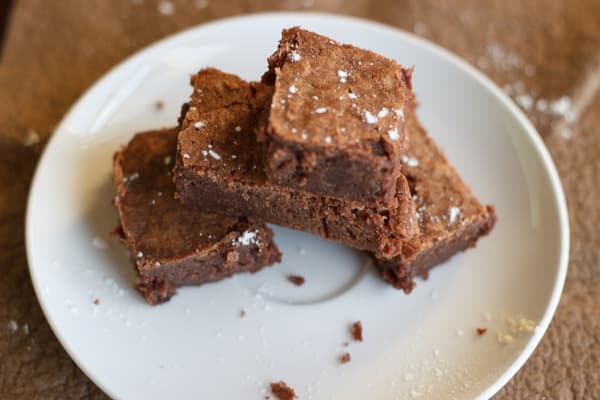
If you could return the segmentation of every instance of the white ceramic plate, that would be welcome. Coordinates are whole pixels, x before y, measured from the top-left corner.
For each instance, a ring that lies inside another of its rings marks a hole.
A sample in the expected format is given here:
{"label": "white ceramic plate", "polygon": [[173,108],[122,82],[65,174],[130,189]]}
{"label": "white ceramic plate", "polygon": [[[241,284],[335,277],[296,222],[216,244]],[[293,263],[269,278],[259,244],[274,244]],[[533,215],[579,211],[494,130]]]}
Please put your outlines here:
{"label": "white ceramic plate", "polygon": [[[45,315],[63,346],[83,371],[111,397],[127,399],[263,399],[270,381],[285,380],[303,399],[331,399],[462,398],[489,397],[510,379],[531,353],[545,332],[558,302],[567,269],[568,228],[566,204],[554,166],[536,131],[514,104],[490,81],[457,57],[424,40],[398,30],[362,20],[329,15],[289,13],[254,15],[224,20],[194,28],[168,38],[132,56],[107,74],[78,101],[56,130],[40,162],[30,194],[27,219],[27,251],[32,279]],[[363,254],[307,234],[276,227],[276,240],[284,255],[282,264],[252,276],[241,276],[199,288],[183,288],[167,305],[148,307],[131,287],[135,278],[124,248],[106,234],[118,221],[112,206],[111,155],[137,131],[175,124],[180,106],[189,96],[188,76],[203,66],[214,66],[252,80],[260,77],[284,27],[301,25],[339,40],[375,50],[406,65],[416,65],[414,85],[422,105],[418,111],[422,121],[481,201],[496,204],[499,221],[494,231],[473,250],[454,257],[407,296],[383,283],[367,265]],[[365,342],[342,346],[349,338],[348,325],[360,319],[364,327]],[[284,277],[292,272],[306,276],[306,285],[295,288]],[[534,321],[535,330],[518,329],[509,322],[521,318]],[[353,361],[342,366],[338,359],[347,350]],[[477,327],[489,328],[480,338],[475,333]],[[165,103],[162,111],[155,108],[156,100]]]}

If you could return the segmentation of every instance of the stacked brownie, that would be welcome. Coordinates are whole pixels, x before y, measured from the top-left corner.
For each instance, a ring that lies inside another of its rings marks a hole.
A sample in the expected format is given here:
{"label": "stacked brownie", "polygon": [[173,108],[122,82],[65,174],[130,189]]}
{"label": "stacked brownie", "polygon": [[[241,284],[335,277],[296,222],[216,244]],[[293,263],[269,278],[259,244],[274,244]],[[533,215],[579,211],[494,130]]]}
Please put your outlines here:
{"label": "stacked brownie", "polygon": [[384,57],[299,28],[286,29],[261,82],[245,82],[238,77],[207,67],[191,78],[193,89],[190,100],[183,106],[178,128],[138,134],[115,158],[116,204],[120,213],[123,239],[131,251],[141,282],[138,287],[151,305],[168,299],[176,286],[218,280],[239,271],[255,271],[281,258],[272,240],[272,232],[262,224],[271,223],[305,231],[369,252],[385,280],[409,293],[414,285],[413,276],[425,275],[429,269],[457,252],[475,245],[477,239],[491,230],[495,221],[493,208],[481,206],[416,119],[409,71]]}

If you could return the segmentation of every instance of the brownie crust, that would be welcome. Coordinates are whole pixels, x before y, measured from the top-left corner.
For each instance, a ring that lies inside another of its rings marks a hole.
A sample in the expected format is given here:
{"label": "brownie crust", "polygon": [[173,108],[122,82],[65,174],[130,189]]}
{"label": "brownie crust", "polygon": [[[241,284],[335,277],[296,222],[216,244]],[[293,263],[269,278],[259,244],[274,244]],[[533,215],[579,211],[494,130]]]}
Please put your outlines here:
{"label": "brownie crust", "polygon": [[176,291],[176,287],[184,285],[196,285],[222,279],[238,272],[254,272],[267,265],[280,261],[280,254],[272,240],[273,232],[265,226],[237,216],[225,217],[201,211],[196,208],[187,208],[174,198],[174,187],[171,170],[174,164],[177,140],[177,129],[165,129],[137,134],[128,145],[115,154],[113,166],[115,187],[117,192],[114,203],[119,213],[121,238],[130,251],[140,281],[137,287],[149,304],[157,304],[168,300]]}
{"label": "brownie crust", "polygon": [[383,278],[397,288],[409,293],[415,287],[414,276],[427,276],[429,270],[459,252],[475,246],[478,240],[489,233],[495,225],[496,217],[493,206],[483,206],[475,197],[448,161],[441,150],[420,124],[415,114],[410,112],[407,119],[407,135],[409,139],[410,154],[402,159],[404,163],[404,172],[409,182],[416,205],[421,234],[420,241],[420,250],[411,256],[400,255],[390,259],[373,258]]}
{"label": "brownie crust", "polygon": [[[210,69],[198,72],[195,93],[211,92],[207,87],[198,84],[213,86],[215,81],[224,80],[230,82],[229,87],[221,86],[227,93],[233,88],[247,87],[237,103],[231,104],[224,100],[222,108],[204,107],[202,101],[190,106],[182,120],[178,142],[177,163],[174,171],[177,194],[185,204],[201,206],[204,210],[229,215],[251,215],[260,220],[317,234],[353,247],[372,251],[382,257],[389,257],[399,254],[410,254],[416,251],[418,230],[416,214],[406,179],[401,175],[398,180],[394,207],[369,207],[360,202],[346,201],[274,184],[267,179],[263,163],[263,147],[257,142],[255,130],[261,114],[269,100],[272,90],[270,86],[257,83],[249,84],[234,76]],[[222,99],[229,98],[226,92]]]}
{"label": "brownie crust", "polygon": [[269,111],[264,116],[258,136],[265,147],[265,167],[269,180],[280,185],[338,198],[363,202],[370,206],[391,206],[395,203],[397,178],[401,172],[400,157],[406,148],[406,137],[404,133],[405,111],[412,98],[410,72],[393,61],[369,51],[336,42],[324,36],[295,27],[284,30],[277,50],[268,60],[270,69],[263,77],[263,82],[275,85]]}

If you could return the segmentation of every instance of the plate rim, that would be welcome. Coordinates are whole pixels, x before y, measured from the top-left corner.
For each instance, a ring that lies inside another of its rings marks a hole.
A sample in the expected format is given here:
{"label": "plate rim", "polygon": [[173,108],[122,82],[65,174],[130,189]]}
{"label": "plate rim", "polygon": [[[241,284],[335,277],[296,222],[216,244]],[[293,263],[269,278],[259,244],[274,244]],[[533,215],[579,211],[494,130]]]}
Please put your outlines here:
{"label": "plate rim", "polygon": [[395,26],[372,20],[346,15],[325,12],[291,11],[271,11],[250,13],[238,16],[229,16],[198,24],[168,35],[143,47],[125,58],[109,69],[80,95],[61,119],[46,144],[38,161],[32,178],[27,197],[25,220],[25,241],[28,269],[36,297],[46,320],[55,336],[65,351],[81,371],[106,394],[115,399],[114,393],[91,374],[72,348],[68,344],[65,338],[59,335],[55,320],[48,318],[50,314],[46,304],[41,301],[41,287],[32,265],[32,234],[33,230],[31,214],[33,194],[38,183],[41,168],[45,163],[49,149],[56,139],[57,133],[65,130],[65,126],[85,100],[96,92],[125,66],[168,42],[176,40],[198,30],[215,28],[219,25],[234,24],[240,21],[259,19],[308,17],[314,19],[335,19],[400,36],[444,58],[466,73],[481,85],[513,115],[524,132],[527,139],[539,155],[542,168],[548,175],[551,190],[554,197],[554,207],[558,214],[560,245],[555,284],[542,318],[539,322],[538,326],[519,354],[498,378],[476,397],[480,399],[490,398],[502,388],[520,369],[530,357],[543,338],[556,311],[564,288],[568,267],[570,244],[570,228],[567,205],[564,192],[557,169],[543,140],[531,122],[514,102],[498,85],[463,58],[438,44]]}

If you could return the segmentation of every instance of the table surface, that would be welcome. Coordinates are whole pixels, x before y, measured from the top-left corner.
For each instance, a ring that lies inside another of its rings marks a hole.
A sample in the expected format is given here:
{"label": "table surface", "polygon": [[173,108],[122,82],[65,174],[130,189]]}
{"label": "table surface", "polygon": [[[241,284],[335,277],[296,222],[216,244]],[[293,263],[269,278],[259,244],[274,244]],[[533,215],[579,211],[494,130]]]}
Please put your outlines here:
{"label": "table surface", "polygon": [[600,85],[600,0],[395,0],[383,1],[351,0],[224,1],[98,0],[19,0],[14,2],[5,28],[0,67],[0,255],[0,397],[15,399],[107,398],[71,361],[49,328],[36,299],[28,274],[24,240],[24,219],[27,194],[34,168],[46,141],[67,110],[88,87],[115,64],[147,44],[182,29],[216,19],[252,12],[279,10],[301,10],[333,12],[364,17],[412,31],[461,55],[503,87],[530,116],[555,160],[566,194],[571,222],[571,250],[569,272],[558,310],[544,339],[519,373],[496,395],[496,399],[549,399],[600,398]]}

